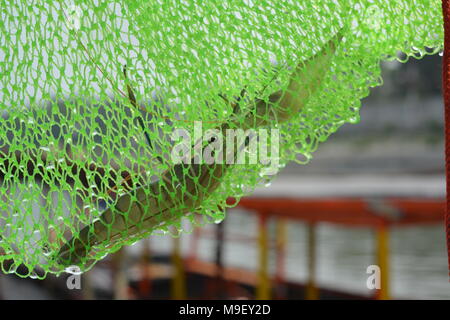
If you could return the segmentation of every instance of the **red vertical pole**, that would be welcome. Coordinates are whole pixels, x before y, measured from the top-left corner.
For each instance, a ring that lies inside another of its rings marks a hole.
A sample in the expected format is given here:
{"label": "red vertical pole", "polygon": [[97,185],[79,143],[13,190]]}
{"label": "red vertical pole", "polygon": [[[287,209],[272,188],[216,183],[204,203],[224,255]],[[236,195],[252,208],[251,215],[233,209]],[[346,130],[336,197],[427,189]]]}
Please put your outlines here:
{"label": "red vertical pole", "polygon": [[140,258],[141,262],[140,266],[142,274],[140,280],[138,284],[140,298],[150,299],[151,290],[151,275],[150,269],[151,259],[151,251],[150,246],[149,239],[145,239],[142,243],[143,243],[142,253]]}
{"label": "red vertical pole", "polygon": [[443,72],[443,89],[445,120],[445,147],[446,169],[446,188],[447,192],[446,207],[445,220],[446,236],[448,253],[449,275],[450,278],[450,7],[449,0],[443,0],[442,3],[444,23],[445,40],[444,43]]}

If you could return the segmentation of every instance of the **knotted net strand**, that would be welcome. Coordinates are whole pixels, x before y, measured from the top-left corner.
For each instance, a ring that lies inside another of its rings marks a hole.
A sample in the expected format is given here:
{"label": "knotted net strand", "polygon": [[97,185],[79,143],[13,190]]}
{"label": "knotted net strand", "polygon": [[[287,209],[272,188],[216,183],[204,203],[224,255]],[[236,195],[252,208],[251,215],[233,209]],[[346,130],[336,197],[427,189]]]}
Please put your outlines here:
{"label": "knotted net strand", "polygon": [[[183,219],[198,224],[222,221],[226,208],[235,205],[242,196],[251,194],[255,187],[267,184],[289,161],[307,163],[318,146],[344,123],[358,123],[361,99],[367,96],[371,88],[382,84],[380,65],[381,60],[402,61],[440,52],[443,47],[442,9],[439,0],[379,1],[362,0],[270,1],[199,0],[157,1],[17,1],[1,0],[0,40],[0,106],[2,113],[0,129],[0,261],[3,272],[28,277],[44,278],[48,273],[59,274],[74,265],[86,271],[107,254],[155,233],[176,234],[183,229]],[[227,149],[226,135],[229,129],[244,130],[244,139]],[[215,161],[194,163],[195,154],[211,153]],[[176,163],[173,152],[185,151],[184,163]],[[189,136],[188,144],[178,144],[184,133]],[[267,151],[268,158],[262,160],[260,146]],[[220,154],[235,163],[220,162]],[[236,163],[240,155],[245,155],[244,163]],[[24,266],[27,271],[19,274],[18,266]],[[208,152],[222,146],[223,152]],[[234,203],[226,203],[229,197],[235,197]]]}

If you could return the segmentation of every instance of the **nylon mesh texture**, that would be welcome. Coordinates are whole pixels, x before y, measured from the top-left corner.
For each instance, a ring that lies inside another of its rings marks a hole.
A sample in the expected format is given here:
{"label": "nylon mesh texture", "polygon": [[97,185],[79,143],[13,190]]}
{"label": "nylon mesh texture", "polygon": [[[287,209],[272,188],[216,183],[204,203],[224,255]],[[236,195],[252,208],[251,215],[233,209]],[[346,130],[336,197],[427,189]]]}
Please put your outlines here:
{"label": "nylon mesh texture", "polygon": [[[198,225],[224,219],[228,196],[238,198],[251,193],[256,186],[267,184],[289,161],[308,162],[319,145],[343,124],[358,122],[361,99],[369,94],[369,88],[382,84],[379,61],[396,59],[401,61],[439,52],[443,46],[442,10],[439,0],[377,1],[352,0],[280,1],[211,1],[83,1],[0,1],[0,106],[2,114],[0,125],[0,260],[4,273],[14,273],[21,264],[28,272],[20,276],[45,277],[49,272],[59,274],[71,265],[86,270],[107,254],[154,233],[178,233],[185,218]],[[230,148],[226,133],[243,129],[245,138]],[[193,161],[206,152],[213,156],[213,162]],[[260,146],[266,147],[268,161],[262,161]],[[185,155],[181,164],[173,158],[182,151]],[[244,163],[237,163],[242,155],[246,156]],[[231,161],[220,161],[220,154]],[[249,161],[256,154],[257,161]]]}

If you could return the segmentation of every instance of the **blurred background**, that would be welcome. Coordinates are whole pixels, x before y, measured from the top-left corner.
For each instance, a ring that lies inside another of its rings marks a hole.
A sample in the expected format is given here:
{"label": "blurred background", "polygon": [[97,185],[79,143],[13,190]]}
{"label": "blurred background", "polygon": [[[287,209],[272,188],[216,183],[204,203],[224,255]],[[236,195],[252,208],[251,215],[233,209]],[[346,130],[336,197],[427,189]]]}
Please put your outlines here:
{"label": "blurred background", "polygon": [[[276,299],[450,299],[445,233],[443,221],[445,189],[443,138],[443,108],[441,94],[441,56],[429,56],[420,61],[412,60],[407,63],[387,62],[382,64],[384,85],[372,90],[371,95],[363,101],[360,123],[345,125],[320,146],[308,165],[291,164],[278,174],[270,186],[258,189],[252,197],[243,199],[237,207],[227,212],[227,217],[223,222],[192,229],[191,233],[174,238],[168,235],[153,236],[106,258],[81,277],[81,289],[69,290],[66,285],[67,276],[55,277],[50,275],[44,280],[22,279],[14,275],[0,274],[0,299],[179,299],[188,298],[211,299],[240,299],[251,298]],[[381,288],[372,288],[368,267],[378,265]]]}

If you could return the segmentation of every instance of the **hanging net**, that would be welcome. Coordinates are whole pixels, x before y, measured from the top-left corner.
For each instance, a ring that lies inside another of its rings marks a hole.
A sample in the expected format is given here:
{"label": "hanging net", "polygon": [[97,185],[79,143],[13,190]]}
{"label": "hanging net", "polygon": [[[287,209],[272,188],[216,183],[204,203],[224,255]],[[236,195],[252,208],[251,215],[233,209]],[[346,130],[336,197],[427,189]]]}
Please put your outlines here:
{"label": "hanging net", "polygon": [[[106,255],[153,233],[176,234],[183,229],[184,219],[196,224],[222,221],[225,210],[258,186],[267,184],[289,161],[308,162],[320,143],[345,123],[358,123],[361,99],[367,96],[370,88],[382,84],[380,60],[406,60],[440,52],[443,45],[442,10],[439,0],[378,1],[362,0],[279,1],[259,0],[164,1],[160,0],[96,1],[0,1],[0,82],[0,262],[4,273],[16,273],[21,266],[21,276],[43,278],[49,273],[58,274],[75,266],[84,272]],[[237,200],[227,204],[229,196]]]}

